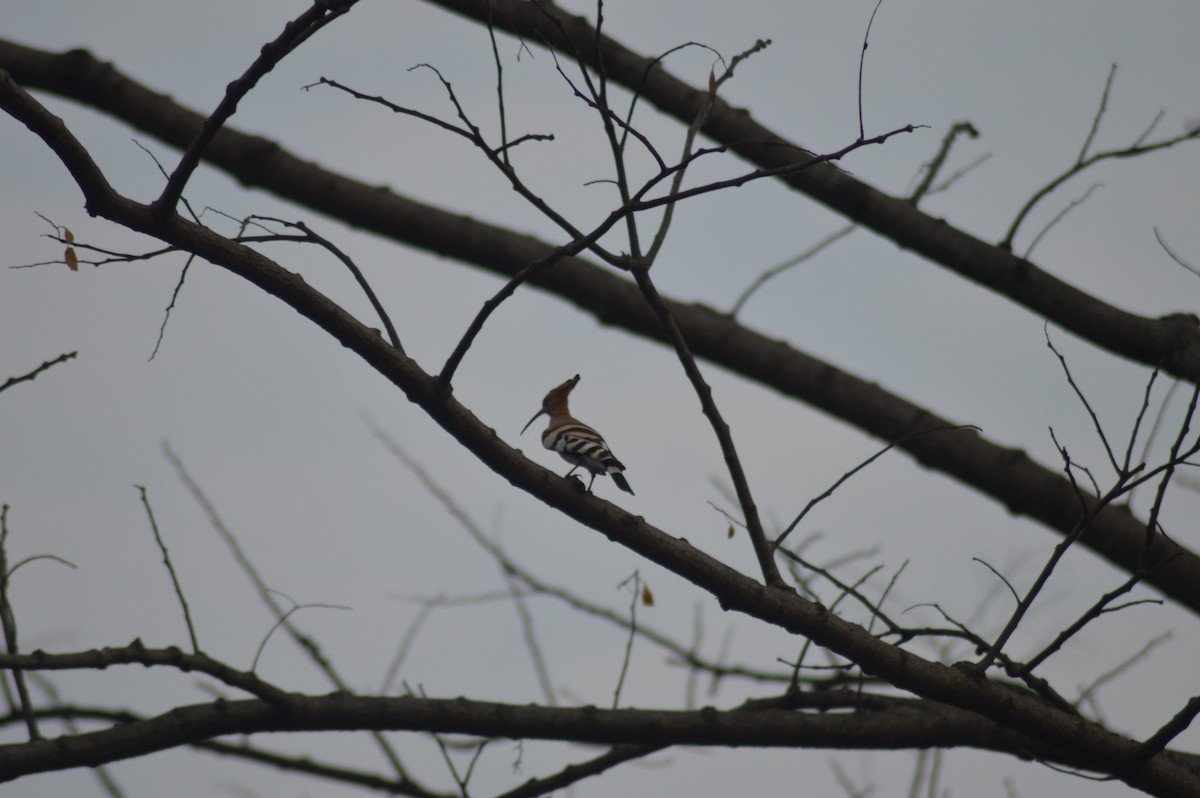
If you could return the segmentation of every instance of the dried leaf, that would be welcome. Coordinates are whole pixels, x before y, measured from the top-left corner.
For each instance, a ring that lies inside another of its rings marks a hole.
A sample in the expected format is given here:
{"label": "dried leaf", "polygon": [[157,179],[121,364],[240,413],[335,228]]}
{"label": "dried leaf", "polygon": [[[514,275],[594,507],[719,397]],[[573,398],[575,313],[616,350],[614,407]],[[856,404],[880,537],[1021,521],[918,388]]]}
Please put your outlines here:
{"label": "dried leaf", "polygon": [[644,606],[654,606],[654,598],[651,591],[647,585],[643,584],[641,598]]}
{"label": "dried leaf", "polygon": [[64,235],[65,241],[69,244],[74,244],[74,235],[69,229],[64,227]]}
{"label": "dried leaf", "polygon": [[727,531],[727,538],[732,539],[735,533],[734,525],[730,524]]}
{"label": "dried leaf", "polygon": [[709,82],[708,80],[709,94],[710,99],[715,98],[718,86],[713,70],[710,68]]}
{"label": "dried leaf", "polygon": [[65,256],[64,256],[66,264],[71,271],[78,271],[78,259],[73,247],[68,247],[65,251]]}

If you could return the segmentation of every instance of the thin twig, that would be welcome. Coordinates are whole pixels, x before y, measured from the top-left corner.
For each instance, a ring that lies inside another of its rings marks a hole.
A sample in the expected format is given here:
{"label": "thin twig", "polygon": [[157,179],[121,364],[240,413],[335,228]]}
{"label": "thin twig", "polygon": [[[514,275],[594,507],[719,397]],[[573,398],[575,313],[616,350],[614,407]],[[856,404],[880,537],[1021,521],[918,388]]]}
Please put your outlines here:
{"label": "thin twig", "polygon": [[910,782],[908,798],[919,798],[919,791],[921,786],[924,781],[924,774],[930,753],[928,749],[918,751],[913,775]]}
{"label": "thin twig", "polygon": [[1086,190],[1084,194],[1070,202],[1051,219],[1034,238],[1022,256],[1027,261],[1038,244],[1050,231],[1054,227],[1073,210],[1087,201],[1095,190],[1105,187],[1103,183],[1094,183]]}
{"label": "thin twig", "polygon": [[163,557],[163,561],[173,584],[175,592],[180,604],[191,642],[193,653],[199,654],[201,650],[188,605],[176,572],[172,563],[166,546],[161,536],[149,502],[146,488],[141,485],[133,486],[138,490],[157,544]]}
{"label": "thin twig", "polygon": [[[260,598],[277,620],[283,618],[285,612],[273,596],[271,590],[245,554],[233,533],[224,523],[207,497],[185,468],[181,460],[165,441],[163,447],[164,454],[185,486],[201,506],[213,527],[229,548],[235,560],[255,588]],[[349,687],[315,641],[302,632],[288,620],[282,626],[338,690],[350,692]],[[412,780],[389,740],[378,731],[370,733],[400,779],[407,782]]]}
{"label": "thin twig", "polygon": [[628,671],[631,659],[633,646],[636,636],[637,624],[636,615],[638,602],[642,596],[640,574],[635,570],[634,574],[628,579],[621,583],[620,587],[624,587],[632,581],[632,597],[629,610],[629,635],[627,640],[618,681],[614,691],[613,709],[618,709],[620,696]]}
{"label": "thin twig", "polygon": [[1161,247],[1168,255],[1172,260],[1185,269],[1199,277],[1200,275],[1200,269],[1187,262],[1174,252],[1166,243],[1156,225],[1153,229],[1156,239]]}
{"label": "thin twig", "polygon": [[[704,641],[703,605],[697,601],[693,608],[692,643],[688,650],[690,656],[698,658]],[[701,670],[689,664],[687,670],[684,694],[685,700],[684,704],[686,709],[694,709],[696,705],[696,696],[697,680]],[[714,690],[718,681],[714,676],[713,684]]]}
{"label": "thin twig", "polygon": [[[471,538],[493,558],[504,573],[513,575],[535,593],[556,599],[579,611],[604,620],[623,630],[630,629],[628,619],[623,615],[584,600],[567,589],[550,584],[540,579],[507,556],[499,546],[485,536],[476,523],[442,486],[393,439],[368,419],[366,420],[372,434],[417,477],[422,484],[463,527]],[[723,666],[699,659],[688,647],[640,622],[637,626],[638,635],[671,653],[683,664],[709,672],[716,678],[737,676],[762,682],[774,682],[786,680],[780,673],[733,665]],[[489,600],[507,596],[489,595]],[[446,600],[440,604],[451,605],[452,601]]]}
{"label": "thin twig", "polygon": [[[156,155],[139,141],[134,138],[133,143],[147,155],[155,165],[164,180],[170,181],[171,176]],[[200,223],[200,217],[195,212],[187,198],[181,194],[179,200],[195,222]]]}
{"label": "thin twig", "polygon": [[[603,20],[603,0],[597,0],[597,17],[592,44],[597,81],[593,81],[587,66],[587,60],[578,48],[574,47],[577,66],[590,95],[586,96],[577,89],[563,70],[555,53],[551,50],[556,69],[578,97],[582,99],[598,112],[609,149],[616,175],[615,181],[622,206],[630,202],[630,183],[624,155],[625,142],[631,134],[642,143],[656,161],[661,172],[666,170],[666,164],[649,139],[623,120],[612,111],[608,101],[608,74],[603,55],[601,31]],[[638,229],[634,215],[624,217],[629,250],[634,256],[641,253]],[[568,41],[560,21],[552,17],[553,22]],[[614,124],[622,128],[622,134],[618,136]]]}
{"label": "thin twig", "polygon": [[51,360],[43,362],[40,366],[25,374],[17,377],[10,378],[0,385],[0,393],[22,382],[34,380],[41,373],[58,364],[77,357],[78,351],[73,351],[61,355]]}
{"label": "thin twig", "polygon": [[[1145,463],[1149,456],[1150,451],[1159,434],[1166,417],[1168,408],[1177,391],[1182,383],[1178,380],[1174,380],[1159,406],[1142,448],[1139,463]],[[1137,486],[1132,486],[1127,499],[1132,503]]]}
{"label": "thin twig", "polygon": [[1016,604],[1020,605],[1020,597],[1010,581],[999,571],[983,559],[976,557],[972,557],[972,560],[981,564],[993,573],[1005,586],[1013,597]]}
{"label": "thin twig", "polygon": [[352,258],[331,242],[308,227],[303,221],[291,222],[277,218],[258,215],[252,215],[247,219],[270,221],[301,231],[306,239],[324,248],[338,259],[351,273],[383,324],[393,347],[403,354],[404,350],[402,346],[397,332],[388,314],[361,270]]}
{"label": "thin twig", "polygon": [[566,788],[586,778],[598,775],[614,767],[636,759],[642,759],[667,747],[659,745],[617,745],[597,757],[580,763],[568,765],[558,772],[549,776],[534,778],[519,786],[496,796],[496,798],[538,798]]}
{"label": "thin twig", "polygon": [[[1152,371],[1143,391],[1143,401],[1136,418],[1127,445],[1122,466],[1125,471],[1130,471],[1132,467],[1132,451],[1139,436],[1142,424],[1149,407],[1154,385],[1159,375],[1159,368],[1155,367]],[[1141,460],[1144,464],[1145,455]]]}
{"label": "thin twig", "polygon": [[924,177],[908,198],[908,202],[916,206],[925,195],[929,193],[934,181],[947,160],[954,141],[961,135],[966,135],[973,139],[979,136],[978,130],[969,122],[957,122],[950,127],[943,139],[935,156],[924,168]]}
{"label": "thin twig", "polygon": [[[1169,452],[1168,460],[1160,467],[1162,474],[1146,524],[1146,532],[1141,565],[1138,570],[1139,574],[1147,566],[1153,542],[1158,526],[1158,518],[1176,467],[1200,449],[1200,438],[1180,455],[1192,421],[1195,416],[1198,402],[1200,400],[1200,383],[1197,383],[1192,392],[1192,397],[1186,410],[1178,432]],[[1147,478],[1155,473],[1151,471]]]}
{"label": "thin twig", "polygon": [[556,696],[542,649],[537,637],[535,624],[524,595],[519,586],[517,577],[505,571],[504,576],[509,587],[509,591],[521,625],[524,641],[534,666],[535,673],[547,704],[551,706],[557,706]]}
{"label": "thin twig", "polygon": [[1083,392],[1074,380],[1066,360],[1054,345],[1049,335],[1049,322],[1045,322],[1044,327],[1044,335],[1047,347],[1052,351],[1059,361],[1069,384],[1087,411],[1095,429],[1109,459],[1111,466],[1119,477],[1124,475],[1124,471],[1118,462],[1105,434],[1097,415]]}
{"label": "thin twig", "polygon": [[501,144],[499,151],[502,155],[505,164],[510,165],[508,153],[509,148],[503,77],[503,68],[493,22],[493,11],[490,2],[487,2],[487,18],[486,25],[491,45],[496,72],[496,88]]}
{"label": "thin twig", "polygon": [[914,430],[892,441],[877,452],[850,470],[844,473],[834,484],[821,494],[811,499],[803,509],[781,534],[771,544],[772,550],[777,549],[792,532],[806,515],[819,503],[829,497],[845,482],[896,446],[916,436],[936,432],[944,431],[967,430],[980,431],[978,427],[969,424],[949,427],[941,426],[924,430]]}
{"label": "thin twig", "polygon": [[195,258],[195,254],[189,254],[181,271],[170,300],[165,310],[164,315],[155,344],[147,362],[154,360],[165,338],[165,331],[170,319],[172,310],[175,308],[177,300],[184,285],[191,265]]}
{"label": "thin twig", "polygon": [[758,276],[755,280],[738,298],[729,312],[730,317],[736,317],[747,300],[768,281],[799,264],[812,258],[837,241],[851,233],[857,228],[857,224],[849,224],[830,234],[799,254],[790,258],[779,264],[768,269]]}
{"label": "thin twig", "polygon": [[990,151],[982,154],[959,169],[947,176],[945,180],[932,187],[926,193],[926,197],[946,191],[958,181],[991,159],[992,155]]}
{"label": "thin twig", "polygon": [[292,602],[293,606],[289,609],[273,624],[271,628],[261,640],[249,670],[250,674],[256,673],[258,664],[269,640],[273,635],[275,631],[289,623],[290,616],[303,609],[317,608],[347,610],[351,609],[345,606],[319,603],[313,603],[299,604],[278,590],[271,592],[283,596]]}
{"label": "thin twig", "polygon": [[226,122],[235,112],[239,103],[260,80],[297,47],[322,28],[351,9],[358,0],[316,0],[308,10],[286,25],[283,32],[274,40],[261,47],[259,55],[242,76],[228,84],[224,98],[206,119],[185,151],[159,198],[153,203],[158,212],[165,215],[173,214],[188,180],[198,165],[204,151]]}
{"label": "thin twig", "polygon": [[847,596],[853,597],[868,611],[872,619],[877,619],[884,623],[891,633],[902,633],[902,628],[883,612],[876,603],[871,601],[857,590],[857,585],[862,583],[868,577],[880,569],[881,565],[874,567],[854,585],[845,583],[832,574],[831,570],[816,565],[806,560],[796,553],[788,549],[783,549],[783,555],[807,569],[823,577],[842,592],[831,606],[830,610],[839,603]]}
{"label": "thin twig", "polygon": [[[667,169],[665,161],[647,137],[611,110],[606,101],[607,73],[603,65],[603,59],[598,46],[594,54],[598,65],[597,71],[600,82],[599,88],[592,81],[583,54],[576,48],[574,53],[579,70],[591,96],[586,95],[573,82],[562,68],[554,48],[550,48],[549,52],[555,64],[556,70],[572,90],[576,97],[582,100],[599,113],[609,135],[613,133],[612,125],[620,126],[625,136],[632,135],[642,144],[661,170]],[[561,20],[546,12],[542,6],[537,6],[558,29],[564,40],[574,43],[563,27]],[[617,150],[622,152],[624,139],[619,139],[613,135],[610,140],[616,142]],[[601,18],[598,18],[594,41],[597,45],[600,38],[599,23]]]}
{"label": "thin twig", "polygon": [[1094,117],[1091,128],[1084,142],[1076,161],[1076,165],[1082,164],[1086,158],[1089,150],[1097,134],[1106,110],[1112,87],[1117,70],[1117,64],[1113,63],[1108,74],[1099,107]]}
{"label": "thin twig", "polygon": [[[725,72],[718,78],[711,71],[709,90],[693,120],[687,129],[680,164],[690,162],[696,137],[705,125],[716,98],[717,88],[733,76],[734,70],[739,63],[769,46],[770,40],[759,39],[751,48],[734,56]],[[673,218],[675,204],[670,204],[665,207],[661,221],[650,248],[644,255],[646,262],[652,266],[664,243]],[[680,169],[674,176],[669,192],[675,194],[680,190],[685,173],[685,169]]]}
{"label": "thin twig", "polygon": [[530,654],[538,681],[549,704],[556,705],[557,700],[541,646],[537,639],[533,618],[521,592],[518,588],[517,581],[524,582],[538,592],[543,592],[536,581],[508,559],[498,547],[484,535],[481,529],[459,504],[400,446],[369,419],[364,418],[373,435],[416,476],[422,484],[451,514],[467,531],[471,538],[494,558],[508,584],[507,598],[513,601],[522,627],[527,649]]}
{"label": "thin twig", "polygon": [[[1004,628],[977,664],[980,669],[986,669],[998,656],[1053,572],[1058,563],[1068,550],[1085,532],[1094,513],[1085,511],[1070,532],[1055,547],[1050,557],[1037,578],[1015,610]],[[1111,492],[1097,503],[1096,510],[1108,504],[1116,494]]]}
{"label": "thin twig", "polygon": [[645,267],[637,266],[632,271],[643,296],[657,317],[673,347],[713,429],[721,449],[745,519],[747,530],[766,584],[772,587],[784,587],[785,583],[774,560],[774,550],[767,538],[745,474],[736,450],[728,424],[724,420],[712,396],[712,391],[699,369],[687,343],[673,318],[669,308],[658,293]]}
{"label": "thin twig", "polygon": [[1088,686],[1081,691],[1074,703],[1078,707],[1086,701],[1090,701],[1103,685],[1125,673],[1135,664],[1148,656],[1153,650],[1173,637],[1173,633],[1168,631],[1150,640],[1138,651],[1098,677]]}
{"label": "thin twig", "polygon": [[[1126,593],[1153,571],[1149,558],[1157,527],[1157,518],[1165,497],[1166,490],[1176,467],[1200,449],[1200,441],[1186,450],[1183,446],[1200,398],[1200,385],[1197,385],[1166,462],[1145,473],[1142,465],[1129,469],[1119,467],[1101,431],[1101,437],[1117,472],[1117,481],[1103,496],[1087,497],[1075,486],[1081,505],[1081,514],[1073,529],[1056,547],[1033,585],[1026,594],[1002,631],[977,666],[985,668],[993,661],[1018,625],[1066,551],[1086,530],[1097,513],[1138,485],[1152,479],[1159,479],[1159,486],[1146,526],[1142,561],[1135,569],[1127,582],[1104,596],[1053,643],[1014,675],[1028,675],[1031,670],[1086,624],[1101,614],[1118,609],[1107,607],[1113,599]],[[1065,463],[1066,472],[1074,487],[1075,483],[1068,452],[1056,442]],[[1071,380],[1072,386],[1091,412],[1081,392]],[[1098,432],[1100,424],[1092,413]],[[1048,345],[1053,349],[1047,336]]]}
{"label": "thin twig", "polygon": [[425,602],[417,616],[410,624],[402,639],[396,654],[386,670],[384,678],[378,691],[380,695],[387,695],[391,691],[400,669],[408,655],[419,631],[433,612],[441,604],[437,598],[432,601]]}
{"label": "thin twig", "polygon": [[[9,505],[4,503],[0,509],[0,626],[3,630],[7,652],[11,655],[15,655],[19,652],[15,617],[8,594],[10,572],[7,563],[7,545],[8,531],[7,518]],[[22,715],[31,741],[38,741],[41,737],[23,671],[13,671],[12,677],[16,687]]]}
{"label": "thin twig", "polygon": [[[124,798],[125,793],[113,776],[110,768],[104,765],[97,765],[92,770],[103,791],[112,798]],[[31,681],[46,694],[49,704],[53,707],[61,706],[62,702],[60,694],[57,688],[51,680],[36,673],[30,673]],[[73,736],[82,733],[75,719],[71,714],[64,714],[61,719],[64,728]],[[44,710],[41,714],[45,717]]]}
{"label": "thin twig", "polygon": [[483,740],[479,742],[470,762],[466,774],[461,776],[450,754],[449,747],[441,734],[433,733],[431,735],[438,747],[453,779],[458,787],[461,798],[470,798],[467,787],[476,762],[489,740]]}
{"label": "thin twig", "polygon": [[863,119],[863,102],[862,98],[863,94],[863,78],[865,59],[865,55],[868,48],[870,31],[877,13],[882,4],[882,0],[878,0],[875,7],[872,12],[864,36],[862,48],[860,54],[860,60],[858,76],[858,90],[857,94],[858,106],[859,138],[860,141],[865,138],[865,131]]}
{"label": "thin twig", "polygon": [[1100,107],[1093,121],[1093,126],[1083,146],[1079,159],[1068,169],[1036,192],[1020,210],[998,246],[1011,251],[1016,233],[1025,218],[1042,199],[1068,180],[1096,164],[1105,160],[1134,157],[1171,147],[1182,142],[1200,138],[1200,127],[1186,132],[1178,136],[1150,144],[1143,143],[1148,131],[1126,148],[1099,152],[1083,158],[1090,147],[1108,100],[1108,90],[1112,80],[1112,71],[1110,75]]}
{"label": "thin twig", "polygon": [[[1133,605],[1127,604],[1116,607],[1109,606],[1115,599],[1130,592],[1144,577],[1144,573],[1135,573],[1119,586],[1101,597],[1075,621],[1059,633],[1051,643],[1028,661],[1016,676],[1032,673],[1034,669],[1063,647],[1067,641],[1080,631],[1089,623],[1102,615]],[[1132,604],[1153,603],[1161,604],[1161,600],[1143,600]]]}

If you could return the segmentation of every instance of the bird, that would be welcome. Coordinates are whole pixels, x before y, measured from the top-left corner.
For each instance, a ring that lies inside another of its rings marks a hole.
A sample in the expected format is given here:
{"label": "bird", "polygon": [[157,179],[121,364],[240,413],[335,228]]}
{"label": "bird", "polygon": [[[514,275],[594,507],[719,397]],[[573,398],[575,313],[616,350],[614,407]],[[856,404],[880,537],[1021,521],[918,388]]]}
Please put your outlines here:
{"label": "bird", "polygon": [[582,466],[592,474],[587,489],[590,493],[596,476],[606,474],[611,477],[618,488],[630,494],[635,495],[623,474],[625,467],[612,453],[602,436],[594,429],[571,416],[568,407],[568,396],[581,379],[578,374],[550,391],[543,399],[541,408],[522,429],[522,435],[536,419],[544,414],[549,416],[549,423],[541,438],[543,445],[546,449],[558,452],[562,458],[574,466],[564,477],[569,477],[578,468]]}

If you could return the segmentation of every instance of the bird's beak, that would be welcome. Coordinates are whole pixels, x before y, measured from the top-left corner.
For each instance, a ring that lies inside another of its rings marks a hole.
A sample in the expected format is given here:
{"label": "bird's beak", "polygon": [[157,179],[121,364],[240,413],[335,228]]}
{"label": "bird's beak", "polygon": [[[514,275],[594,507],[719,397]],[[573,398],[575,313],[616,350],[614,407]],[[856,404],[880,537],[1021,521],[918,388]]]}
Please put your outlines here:
{"label": "bird's beak", "polygon": [[539,410],[522,429],[521,433],[522,435],[535,420],[546,412],[545,410]]}

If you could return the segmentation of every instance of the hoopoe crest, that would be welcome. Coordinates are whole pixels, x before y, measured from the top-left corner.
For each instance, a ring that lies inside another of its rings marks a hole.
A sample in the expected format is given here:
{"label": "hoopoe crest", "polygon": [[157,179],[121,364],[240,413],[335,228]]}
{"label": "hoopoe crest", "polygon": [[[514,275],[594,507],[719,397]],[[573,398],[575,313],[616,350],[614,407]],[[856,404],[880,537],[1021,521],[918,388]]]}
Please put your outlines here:
{"label": "hoopoe crest", "polygon": [[562,458],[574,466],[565,476],[570,476],[579,466],[586,469],[592,474],[587,489],[590,493],[596,475],[609,475],[620,489],[633,495],[633,491],[623,475],[625,468],[612,453],[602,436],[595,430],[571,416],[568,407],[568,396],[581,378],[576,375],[550,391],[543,400],[541,410],[522,428],[522,433],[539,417],[544,414],[549,416],[549,423],[541,439],[545,448],[559,453]]}

